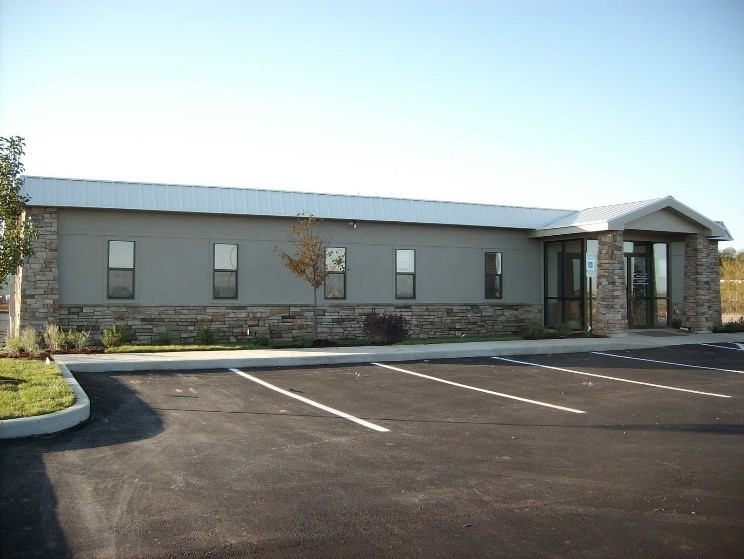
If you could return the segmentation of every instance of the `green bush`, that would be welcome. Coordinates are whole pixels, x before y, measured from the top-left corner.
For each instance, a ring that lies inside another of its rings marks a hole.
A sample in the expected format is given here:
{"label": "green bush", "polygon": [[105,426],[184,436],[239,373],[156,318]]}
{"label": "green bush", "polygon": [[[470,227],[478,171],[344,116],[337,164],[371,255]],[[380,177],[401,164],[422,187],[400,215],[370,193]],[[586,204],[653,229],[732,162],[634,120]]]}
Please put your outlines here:
{"label": "green bush", "polygon": [[391,345],[405,340],[408,336],[407,321],[403,316],[397,315],[377,315],[374,311],[365,315],[363,325],[363,332],[369,343],[375,345]]}
{"label": "green bush", "polygon": [[23,350],[31,356],[34,357],[38,356],[41,352],[41,347],[38,334],[33,327],[26,327],[21,331],[20,342]]}
{"label": "green bush", "polygon": [[271,343],[269,336],[263,334],[255,335],[252,341],[252,345],[256,347],[270,347]]}
{"label": "green bush", "polygon": [[7,337],[6,343],[5,350],[10,357],[15,357],[21,354],[23,350],[23,346],[22,344],[20,335],[16,332],[15,335]]}
{"label": "green bush", "polygon": [[167,328],[160,332],[153,335],[152,340],[153,345],[162,345],[160,346],[169,345],[173,345],[173,340],[170,332]]}
{"label": "green bush", "polygon": [[81,331],[69,330],[65,335],[64,346],[69,349],[74,348],[78,350],[82,350],[88,342],[90,335],[90,331]]}
{"label": "green bush", "polygon": [[102,342],[105,347],[117,347],[122,345],[129,341],[129,335],[127,325],[118,326],[114,323],[111,328],[104,329],[102,336]]}
{"label": "green bush", "polygon": [[300,335],[297,339],[297,344],[298,342],[299,347],[306,348],[313,347],[314,343],[314,337],[310,334],[305,333]]}
{"label": "green bush", "polygon": [[742,316],[737,320],[728,322],[720,326],[714,328],[713,331],[717,333],[733,333],[744,332],[744,316]]}
{"label": "green bush", "polygon": [[205,345],[213,345],[216,341],[216,337],[211,327],[206,325],[197,328],[197,340],[200,344]]}
{"label": "green bush", "polygon": [[522,337],[526,339],[531,340],[546,339],[552,337],[549,331],[541,325],[536,323],[532,323],[522,333]]}
{"label": "green bush", "polygon": [[43,334],[44,342],[46,346],[50,351],[55,352],[60,351],[65,345],[65,333],[55,324],[49,324]]}

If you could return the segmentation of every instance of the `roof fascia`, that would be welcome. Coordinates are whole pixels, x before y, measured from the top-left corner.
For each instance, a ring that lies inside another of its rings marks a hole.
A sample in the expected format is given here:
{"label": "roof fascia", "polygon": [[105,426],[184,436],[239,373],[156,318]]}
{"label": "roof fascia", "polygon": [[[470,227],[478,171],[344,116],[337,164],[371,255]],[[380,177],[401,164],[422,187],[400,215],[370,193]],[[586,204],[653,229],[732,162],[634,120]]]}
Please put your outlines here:
{"label": "roof fascia", "polygon": [[727,230],[718,223],[711,220],[682,203],[671,196],[667,196],[608,221],[608,228],[612,230],[625,230],[626,224],[655,212],[669,208],[709,230],[710,230],[710,237],[715,238],[731,237]]}
{"label": "roof fascia", "polygon": [[546,238],[563,236],[568,235],[577,235],[581,234],[601,232],[609,230],[607,221],[597,221],[599,222],[586,223],[579,226],[573,226],[550,229],[539,229],[531,231],[528,235],[528,238]]}

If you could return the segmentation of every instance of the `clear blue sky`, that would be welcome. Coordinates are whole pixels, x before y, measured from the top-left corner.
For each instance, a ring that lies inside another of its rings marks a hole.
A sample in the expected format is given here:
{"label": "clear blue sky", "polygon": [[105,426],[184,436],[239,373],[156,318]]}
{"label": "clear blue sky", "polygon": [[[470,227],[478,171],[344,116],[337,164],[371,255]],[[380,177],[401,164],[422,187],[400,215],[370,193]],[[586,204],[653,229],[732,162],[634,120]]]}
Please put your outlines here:
{"label": "clear blue sky", "polygon": [[23,135],[27,140],[26,172],[34,175],[256,187],[579,209],[590,206],[671,195],[710,218],[725,221],[737,241],[729,245],[744,248],[744,4],[741,0],[661,1],[338,1],[0,0],[0,135]]}

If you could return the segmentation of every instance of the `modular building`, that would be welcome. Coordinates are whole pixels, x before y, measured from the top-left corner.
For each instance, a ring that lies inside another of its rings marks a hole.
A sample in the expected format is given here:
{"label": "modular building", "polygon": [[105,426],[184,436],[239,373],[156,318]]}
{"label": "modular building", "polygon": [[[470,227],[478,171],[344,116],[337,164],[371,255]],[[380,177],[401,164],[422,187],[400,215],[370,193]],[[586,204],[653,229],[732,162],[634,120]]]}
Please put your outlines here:
{"label": "modular building", "polygon": [[233,188],[82,180],[25,176],[23,190],[30,198],[26,211],[39,231],[34,253],[17,273],[11,308],[11,332],[28,325],[41,330],[52,322],[65,329],[86,329],[96,335],[113,324],[127,324],[136,341],[146,343],[157,333],[168,331],[176,341],[193,342],[199,327],[208,327],[223,341],[245,341],[258,333],[281,339],[312,332],[313,289],[286,269],[277,251],[289,250],[288,237],[300,214],[316,216],[325,241],[330,275],[319,291],[320,338],[361,338],[363,316],[369,312],[404,315],[412,337],[479,335],[518,332],[534,324],[619,336],[631,329],[685,326],[694,331],[708,331],[721,323],[718,242],[731,239],[724,225],[701,215],[672,197],[579,210],[565,210]]}

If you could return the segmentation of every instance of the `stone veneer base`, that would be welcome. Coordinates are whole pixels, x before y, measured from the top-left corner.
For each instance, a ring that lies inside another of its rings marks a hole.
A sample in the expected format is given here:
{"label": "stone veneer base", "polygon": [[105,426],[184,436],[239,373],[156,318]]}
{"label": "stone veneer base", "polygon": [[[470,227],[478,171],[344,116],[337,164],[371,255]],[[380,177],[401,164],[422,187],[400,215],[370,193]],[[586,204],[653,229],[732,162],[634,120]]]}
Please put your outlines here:
{"label": "stone veneer base", "polygon": [[[198,327],[210,326],[218,341],[229,342],[247,341],[256,335],[266,335],[274,339],[290,340],[313,331],[313,306],[147,306],[125,305],[59,305],[59,323],[62,329],[90,330],[94,340],[100,340],[101,331],[115,323],[127,325],[133,342],[143,344],[151,343],[153,336],[167,330],[175,343],[191,343],[196,341]],[[319,338],[324,339],[364,339],[362,328],[364,315],[370,312],[401,315],[407,319],[410,337],[417,338],[471,335],[497,335],[517,332],[534,323],[542,324],[543,305],[495,305],[473,304],[451,305],[339,305],[319,307]]]}

